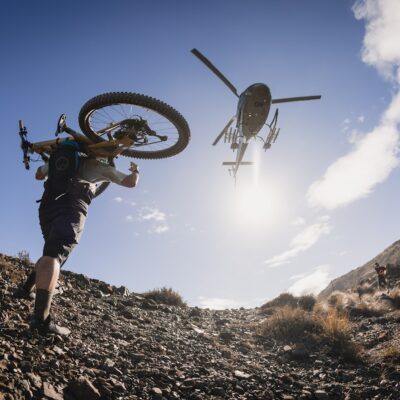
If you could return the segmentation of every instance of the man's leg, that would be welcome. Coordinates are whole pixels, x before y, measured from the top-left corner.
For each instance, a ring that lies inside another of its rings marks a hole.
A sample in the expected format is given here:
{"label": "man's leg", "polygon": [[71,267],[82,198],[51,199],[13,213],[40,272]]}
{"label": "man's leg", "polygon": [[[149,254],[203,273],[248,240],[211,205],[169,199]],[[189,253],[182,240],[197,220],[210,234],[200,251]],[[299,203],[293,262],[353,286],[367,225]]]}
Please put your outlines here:
{"label": "man's leg", "polygon": [[66,260],[73,249],[78,244],[85,222],[86,214],[75,205],[59,203],[52,204],[53,209],[48,205],[42,203],[39,212],[40,222],[45,242],[43,250],[43,256],[37,264],[36,269],[36,296],[34,316],[30,326],[34,329],[36,328],[41,331],[55,333],[63,335],[69,334],[69,329],[56,325],[50,313],[52,298],[58,279],[60,271],[60,267]]}
{"label": "man's leg", "polygon": [[39,321],[44,321],[49,316],[53,293],[56,287],[60,271],[60,263],[57,258],[47,256],[43,256],[39,261],[35,267],[36,277],[36,293],[34,317]]}
{"label": "man's leg", "polygon": [[35,286],[36,276],[35,267],[28,276],[26,280],[18,286],[14,293],[14,297],[18,298],[22,298],[32,300],[35,298],[35,294],[33,290],[34,286]]}
{"label": "man's leg", "polygon": [[31,329],[37,329],[42,333],[53,333],[61,335],[67,335],[70,333],[69,329],[57,325],[51,317],[50,312],[53,294],[57,284],[60,271],[60,263],[57,257],[43,256],[37,264],[35,269],[36,275],[36,295],[33,320],[31,322]]}

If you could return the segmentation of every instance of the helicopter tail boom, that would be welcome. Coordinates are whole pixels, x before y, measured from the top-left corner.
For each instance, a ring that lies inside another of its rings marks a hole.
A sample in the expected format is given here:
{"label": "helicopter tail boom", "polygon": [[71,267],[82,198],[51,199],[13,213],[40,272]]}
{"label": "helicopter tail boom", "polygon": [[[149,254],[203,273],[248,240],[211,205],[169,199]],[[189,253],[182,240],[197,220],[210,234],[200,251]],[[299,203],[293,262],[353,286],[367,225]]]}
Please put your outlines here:
{"label": "helicopter tail boom", "polygon": [[239,162],[232,161],[234,162],[224,162],[221,164],[229,166],[238,165],[253,165],[253,162],[244,161],[237,163]]}

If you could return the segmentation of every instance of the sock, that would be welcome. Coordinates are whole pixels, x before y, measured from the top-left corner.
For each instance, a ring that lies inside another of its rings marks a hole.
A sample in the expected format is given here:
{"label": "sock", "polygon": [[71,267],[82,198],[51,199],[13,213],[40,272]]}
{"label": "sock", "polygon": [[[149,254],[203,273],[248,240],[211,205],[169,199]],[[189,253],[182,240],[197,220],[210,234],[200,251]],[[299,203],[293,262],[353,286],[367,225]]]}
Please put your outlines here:
{"label": "sock", "polygon": [[36,289],[36,294],[34,312],[34,318],[40,321],[45,321],[49,315],[52,298],[53,294],[48,291],[49,290],[41,289]]}
{"label": "sock", "polygon": [[35,286],[36,272],[34,271],[32,271],[29,275],[27,279],[23,285],[23,289],[28,292],[32,291],[33,287]]}

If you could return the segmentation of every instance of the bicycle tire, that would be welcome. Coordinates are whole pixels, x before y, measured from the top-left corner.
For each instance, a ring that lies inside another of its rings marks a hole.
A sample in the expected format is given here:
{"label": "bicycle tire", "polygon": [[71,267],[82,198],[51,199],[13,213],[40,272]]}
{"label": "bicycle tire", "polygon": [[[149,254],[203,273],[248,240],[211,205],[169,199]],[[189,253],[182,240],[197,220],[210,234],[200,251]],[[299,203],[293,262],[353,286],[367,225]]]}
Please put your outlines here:
{"label": "bicycle tire", "polygon": [[158,159],[171,157],[183,151],[189,143],[190,137],[190,130],[188,124],[185,119],[177,110],[165,103],[155,98],[141,94],[128,92],[110,92],[96,96],[85,103],[82,107],[79,114],[79,124],[82,131],[89,139],[96,143],[101,142],[105,140],[94,131],[90,125],[90,117],[95,111],[107,106],[122,104],[134,105],[149,109],[157,113],[165,118],[177,128],[178,138],[176,143],[169,147],[161,150],[149,151],[143,151],[132,149],[127,149],[120,153],[124,156],[145,159]]}

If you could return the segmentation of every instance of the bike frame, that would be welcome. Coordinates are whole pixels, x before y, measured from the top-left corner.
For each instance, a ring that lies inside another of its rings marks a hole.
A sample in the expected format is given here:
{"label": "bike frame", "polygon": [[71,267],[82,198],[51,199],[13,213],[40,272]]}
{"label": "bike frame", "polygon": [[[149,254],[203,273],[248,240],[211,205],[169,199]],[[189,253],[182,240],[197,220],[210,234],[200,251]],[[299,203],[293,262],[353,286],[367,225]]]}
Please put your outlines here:
{"label": "bike frame", "polygon": [[[91,142],[88,138],[83,135],[76,132],[68,132],[71,136],[64,138],[59,138],[51,140],[36,142],[30,144],[30,150],[40,155],[48,155],[53,152],[59,143],[68,140],[73,139],[83,145],[83,152],[87,154],[90,157],[100,158],[109,157],[115,157],[121,154],[125,150],[132,146],[134,142],[133,140],[127,137],[96,143]],[[71,131],[70,127],[67,131]]]}

